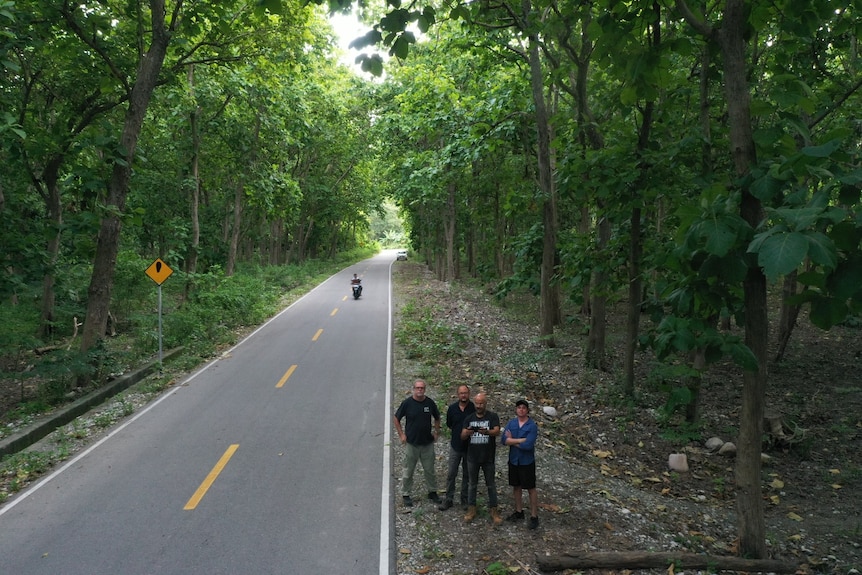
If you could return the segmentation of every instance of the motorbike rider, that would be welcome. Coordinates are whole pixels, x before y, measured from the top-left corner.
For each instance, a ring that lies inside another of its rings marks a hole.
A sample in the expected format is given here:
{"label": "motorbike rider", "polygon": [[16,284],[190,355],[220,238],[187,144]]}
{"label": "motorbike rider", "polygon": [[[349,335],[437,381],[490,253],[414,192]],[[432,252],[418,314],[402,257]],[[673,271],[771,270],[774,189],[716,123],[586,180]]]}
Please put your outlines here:
{"label": "motorbike rider", "polygon": [[352,278],[351,281],[351,285],[357,285],[358,287],[359,293],[361,296],[362,290],[361,280],[356,273],[354,273]]}

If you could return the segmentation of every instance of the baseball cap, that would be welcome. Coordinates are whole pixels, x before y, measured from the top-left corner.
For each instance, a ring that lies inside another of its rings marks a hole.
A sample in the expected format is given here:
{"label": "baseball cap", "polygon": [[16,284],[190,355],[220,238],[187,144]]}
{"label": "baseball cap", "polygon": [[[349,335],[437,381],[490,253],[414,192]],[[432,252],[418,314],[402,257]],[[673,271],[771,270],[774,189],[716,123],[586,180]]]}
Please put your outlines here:
{"label": "baseball cap", "polygon": [[518,406],[523,405],[529,409],[529,404],[526,400],[522,399],[521,399],[517,401],[515,405]]}

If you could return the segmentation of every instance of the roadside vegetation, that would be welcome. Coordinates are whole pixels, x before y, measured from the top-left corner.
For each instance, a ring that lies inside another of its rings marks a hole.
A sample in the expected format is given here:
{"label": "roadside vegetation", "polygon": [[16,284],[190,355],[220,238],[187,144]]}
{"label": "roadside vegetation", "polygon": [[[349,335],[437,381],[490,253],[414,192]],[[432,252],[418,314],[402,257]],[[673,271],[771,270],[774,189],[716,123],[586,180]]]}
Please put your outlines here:
{"label": "roadside vegetation", "polygon": [[[332,260],[308,260],[299,265],[274,266],[241,266],[233,276],[227,277],[216,269],[192,279],[181,272],[173,274],[162,286],[162,335],[164,350],[181,347],[183,352],[166,364],[162,372],[149,377],[92,412],[59,430],[43,449],[27,450],[5,457],[0,463],[0,503],[73,453],[72,447],[131,414],[174,382],[177,375],[188,372],[237,342],[243,334],[259,325],[334,273],[377,252],[376,246],[344,252]],[[3,401],[0,405],[0,439],[14,433],[52,410],[97,388],[106,382],[158,357],[158,320],[157,287],[143,272],[150,262],[127,261],[119,278],[124,287],[114,315],[116,337],[106,337],[95,350],[83,354],[76,348],[74,338],[43,349],[28,349],[20,344],[27,341],[38,322],[38,309],[31,306],[29,315],[22,313],[26,306],[0,306],[0,323],[4,324],[3,337],[19,345],[5,347],[4,366],[0,379]],[[71,323],[76,312],[70,302],[62,312]],[[83,373],[88,375],[89,385],[78,388],[75,383]],[[193,280],[195,287],[191,296],[185,294],[186,283]],[[100,365],[100,373],[93,373],[92,365]]]}

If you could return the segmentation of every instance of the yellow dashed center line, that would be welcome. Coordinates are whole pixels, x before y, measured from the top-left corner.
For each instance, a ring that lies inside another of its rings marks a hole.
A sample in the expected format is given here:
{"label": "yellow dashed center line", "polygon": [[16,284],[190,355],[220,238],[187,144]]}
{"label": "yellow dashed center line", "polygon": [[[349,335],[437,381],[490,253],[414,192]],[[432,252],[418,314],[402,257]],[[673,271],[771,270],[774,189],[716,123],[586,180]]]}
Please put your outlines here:
{"label": "yellow dashed center line", "polygon": [[318,330],[314,336],[313,335],[312,341],[317,341],[320,336],[323,332],[323,330],[322,328]]}
{"label": "yellow dashed center line", "polygon": [[240,444],[232,444],[225,452],[184,507],[184,510],[194,510],[226,465],[234,453],[238,448]]}
{"label": "yellow dashed center line", "polygon": [[275,388],[281,388],[292,374],[297,367],[295,364],[290,366],[290,367],[282,377],[277,384]]}
{"label": "yellow dashed center line", "polygon": [[333,316],[338,312],[338,308],[335,308],[331,313],[330,315]]}

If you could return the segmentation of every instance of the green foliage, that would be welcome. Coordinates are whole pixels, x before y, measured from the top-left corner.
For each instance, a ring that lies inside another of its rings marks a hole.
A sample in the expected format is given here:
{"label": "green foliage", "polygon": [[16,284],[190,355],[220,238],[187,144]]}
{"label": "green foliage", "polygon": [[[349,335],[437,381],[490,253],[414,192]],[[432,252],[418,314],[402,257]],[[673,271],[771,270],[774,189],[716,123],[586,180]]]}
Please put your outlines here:
{"label": "green foliage", "polygon": [[430,361],[460,356],[468,337],[466,331],[461,328],[454,328],[447,323],[435,320],[431,309],[426,307],[405,307],[402,311],[402,320],[395,334],[396,341],[403,347],[409,358]]}
{"label": "green foliage", "polygon": [[506,355],[503,359],[504,363],[508,364],[521,371],[527,371],[536,373],[540,373],[550,366],[554,365],[561,355],[562,351],[556,348],[544,348],[538,351],[526,351],[516,352]]}
{"label": "green foliage", "polygon": [[[0,476],[11,477],[7,485],[12,493],[18,492],[25,487],[37,477],[45,473],[56,461],[56,454],[37,451],[23,451],[4,457],[0,463]],[[4,499],[9,495],[0,493]]]}
{"label": "green foliage", "polygon": [[516,265],[513,273],[498,283],[495,293],[496,298],[501,300],[514,291],[526,289],[534,295],[538,295],[540,291],[540,280],[539,273],[542,254],[542,229],[539,224],[535,224],[527,231],[512,239],[511,243],[515,256]]}
{"label": "green foliage", "polygon": [[[21,381],[21,406],[4,416],[7,420],[26,417],[68,400],[68,394],[81,376],[93,376],[95,385],[128,371],[145,358],[153,357],[158,348],[158,320],[155,284],[143,273],[150,262],[130,252],[120,252],[118,277],[123,289],[114,291],[117,302],[112,308],[122,311],[123,321],[118,322],[118,337],[104,339],[87,354],[83,354],[73,345],[34,356],[31,351],[40,342],[26,333],[36,330],[38,311],[23,305],[16,306],[0,305],[0,320],[5,320],[8,329],[0,333],[5,368],[0,374],[1,378]],[[184,274],[178,270],[163,285],[163,343],[166,348],[185,346],[189,357],[210,357],[220,346],[234,343],[241,328],[261,323],[276,313],[293,294],[307,289],[348,264],[373,255],[374,249],[358,248],[341,254],[333,260],[311,260],[291,266],[271,266],[243,265],[233,276],[227,277],[217,268],[195,276],[188,299],[183,300]],[[24,397],[24,382],[37,384],[36,397]],[[127,412],[129,404],[120,404],[117,411],[123,415]],[[114,415],[104,415],[100,424],[108,425]]]}
{"label": "green foliage", "polygon": [[668,420],[659,435],[664,439],[676,445],[684,445],[703,440],[703,432],[699,423],[679,422],[674,425]]}
{"label": "green foliage", "polygon": [[489,575],[508,575],[509,571],[509,567],[503,563],[499,561],[495,561],[485,567],[485,572]]}

